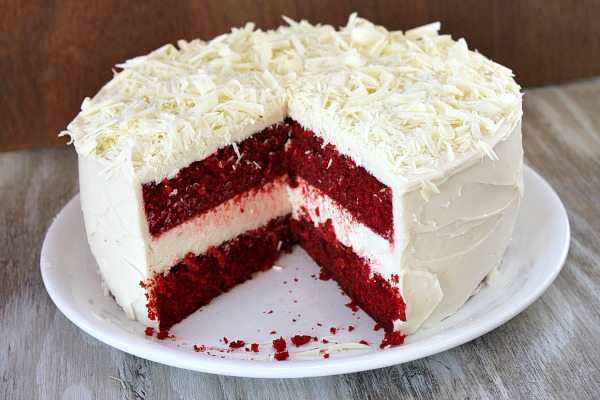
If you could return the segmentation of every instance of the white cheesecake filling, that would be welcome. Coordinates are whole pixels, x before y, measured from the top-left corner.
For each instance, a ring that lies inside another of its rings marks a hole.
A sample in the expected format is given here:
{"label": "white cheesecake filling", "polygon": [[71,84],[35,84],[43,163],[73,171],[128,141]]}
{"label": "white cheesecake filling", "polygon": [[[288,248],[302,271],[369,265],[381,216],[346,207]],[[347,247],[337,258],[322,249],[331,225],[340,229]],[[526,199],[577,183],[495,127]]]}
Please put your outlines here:
{"label": "white cheesecake filling", "polygon": [[165,232],[148,243],[148,256],[150,269],[155,272],[162,272],[179,262],[187,253],[202,254],[211,246],[217,246],[238,236],[245,232],[257,229],[265,225],[272,219],[290,214],[292,209],[286,195],[287,175],[266,184],[262,187],[241,194],[215,207],[211,210]]}
{"label": "white cheesecake filling", "polygon": [[299,220],[303,215],[311,221],[316,227],[331,220],[337,240],[347,247],[351,247],[356,255],[368,261],[373,273],[379,273],[386,279],[390,279],[392,273],[398,273],[398,261],[394,254],[394,248],[393,244],[356,219],[353,215],[320,190],[301,178],[297,177],[298,187],[288,188],[288,194],[292,209],[292,217]]}

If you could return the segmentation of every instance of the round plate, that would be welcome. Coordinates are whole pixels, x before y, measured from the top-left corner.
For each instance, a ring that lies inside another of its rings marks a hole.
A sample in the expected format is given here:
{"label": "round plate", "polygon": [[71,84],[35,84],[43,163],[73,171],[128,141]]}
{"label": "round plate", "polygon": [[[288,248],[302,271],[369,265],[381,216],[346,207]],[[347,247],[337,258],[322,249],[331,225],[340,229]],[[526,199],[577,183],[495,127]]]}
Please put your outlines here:
{"label": "round plate", "polygon": [[[211,373],[249,377],[302,377],[330,375],[360,371],[402,363],[438,353],[479,337],[509,320],[527,307],[545,291],[559,273],[567,254],[570,236],[567,214],[559,198],[548,184],[530,168],[526,167],[524,173],[526,189],[512,241],[492,285],[485,286],[456,313],[433,327],[421,330],[407,338],[404,345],[382,350],[378,347],[384,332],[374,330],[374,321],[363,312],[346,305],[349,301],[333,281],[320,281],[318,266],[299,248],[281,258],[275,268],[255,275],[253,279],[234,288],[171,329],[172,337],[162,340],[144,334],[144,326],[128,319],[111,297],[105,294],[96,264],[87,244],[78,195],[74,197],[56,217],[46,236],[41,253],[41,272],[48,293],[59,309],[75,324],[89,334],[113,347],[140,357],[177,367]],[[273,361],[272,340],[281,336],[287,340],[290,358],[284,362]],[[297,348],[289,340],[296,334],[309,335],[318,339]],[[242,340],[247,344],[238,349],[228,348],[227,341]],[[251,343],[259,343],[259,352],[246,351]],[[206,346],[206,351],[195,351],[194,346]],[[370,347],[356,344],[362,340],[368,342]]]}

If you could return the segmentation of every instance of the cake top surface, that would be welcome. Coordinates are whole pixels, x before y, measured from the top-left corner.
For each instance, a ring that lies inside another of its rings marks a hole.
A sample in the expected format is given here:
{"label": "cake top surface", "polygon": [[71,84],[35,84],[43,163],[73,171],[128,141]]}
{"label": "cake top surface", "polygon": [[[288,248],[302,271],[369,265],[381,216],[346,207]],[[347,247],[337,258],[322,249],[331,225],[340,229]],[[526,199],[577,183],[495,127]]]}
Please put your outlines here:
{"label": "cake top surface", "polygon": [[70,135],[80,155],[97,159],[104,163],[108,174],[130,173],[141,181],[158,181],[194,161],[205,158],[221,147],[238,142],[288,115],[315,132],[369,170],[369,164],[385,170],[401,183],[422,179],[458,159],[480,152],[495,158],[492,145],[505,130],[516,127],[521,115],[521,94],[510,70],[469,49],[463,38],[455,41],[448,35],[439,35],[440,23],[434,23],[406,31],[390,31],[352,14],[346,26],[338,30],[328,25],[312,25],[305,21],[297,22],[284,18],[289,25],[268,31],[257,30],[252,23],[206,42],[197,40],[164,46],[147,55],[131,59],[117,66],[120,70],[93,99],[86,98],[78,115],[63,134]]}

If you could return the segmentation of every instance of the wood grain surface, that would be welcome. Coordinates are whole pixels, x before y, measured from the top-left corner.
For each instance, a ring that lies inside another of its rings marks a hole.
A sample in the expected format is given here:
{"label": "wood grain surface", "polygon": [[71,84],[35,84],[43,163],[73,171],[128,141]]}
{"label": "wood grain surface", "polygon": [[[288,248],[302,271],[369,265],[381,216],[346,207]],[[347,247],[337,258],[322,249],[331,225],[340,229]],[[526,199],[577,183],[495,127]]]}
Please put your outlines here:
{"label": "wood grain surface", "polygon": [[600,2],[595,0],[564,1],[560,0],[494,0],[481,2],[477,0],[418,1],[398,0],[366,1],[355,0],[337,1],[309,0],[194,0],[171,2],[158,0],[129,2],[118,0],[91,1],[41,0],[1,0],[0,8],[0,152],[44,146],[64,144],[65,140],[55,137],[77,113],[84,97],[93,95],[111,76],[114,65],[134,56],[144,54],[166,43],[195,38],[209,39],[252,20],[263,29],[274,28],[282,23],[281,15],[339,26],[344,24],[349,14],[354,11],[390,29],[405,29],[437,20],[442,21],[442,31],[457,37],[465,37],[472,48],[513,69],[520,84],[529,86],[561,82],[600,74]]}
{"label": "wood grain surface", "polygon": [[570,252],[563,270],[555,282],[542,297],[522,313],[501,327],[469,343],[431,357],[400,365],[366,372],[319,378],[280,380],[233,378],[187,371],[162,365],[123,353],[90,337],[65,318],[45,293],[39,270],[39,254],[44,235],[54,216],[78,190],[75,151],[70,147],[0,154],[0,191],[3,197],[0,212],[0,273],[0,399],[11,399],[379,399],[597,399],[600,392],[600,312],[600,112],[600,78],[571,85],[525,90],[524,143],[527,162],[545,177],[565,203],[571,223],[572,237]]}

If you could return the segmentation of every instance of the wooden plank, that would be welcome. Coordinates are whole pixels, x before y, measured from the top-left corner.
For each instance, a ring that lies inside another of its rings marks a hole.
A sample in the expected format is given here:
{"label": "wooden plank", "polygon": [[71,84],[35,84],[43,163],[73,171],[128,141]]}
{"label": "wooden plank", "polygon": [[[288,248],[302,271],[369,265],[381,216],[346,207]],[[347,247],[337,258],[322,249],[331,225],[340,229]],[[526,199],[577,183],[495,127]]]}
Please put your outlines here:
{"label": "wooden plank", "polygon": [[343,25],[352,10],[390,29],[404,29],[436,20],[441,20],[444,32],[467,39],[470,45],[495,60],[513,68],[520,83],[529,86],[571,80],[600,74],[600,24],[596,23],[600,15],[600,2],[589,0],[566,2],[560,0],[534,1],[519,0],[482,2],[474,0],[426,1],[418,2],[386,0],[375,2],[353,0],[347,1],[290,0],[270,1],[214,0],[170,2],[159,1],[129,2],[110,0],[99,2],[76,2],[41,0],[28,1],[4,0],[0,17],[0,75],[2,79],[0,94],[0,151],[5,151],[64,144],[66,140],[55,137],[76,114],[83,98],[94,94],[111,76],[111,69],[117,63],[136,55],[144,54],[168,42],[198,37],[208,39],[253,19],[261,28],[273,28],[282,23],[280,16],[284,14],[296,19],[305,18],[311,21]]}

